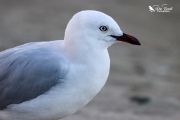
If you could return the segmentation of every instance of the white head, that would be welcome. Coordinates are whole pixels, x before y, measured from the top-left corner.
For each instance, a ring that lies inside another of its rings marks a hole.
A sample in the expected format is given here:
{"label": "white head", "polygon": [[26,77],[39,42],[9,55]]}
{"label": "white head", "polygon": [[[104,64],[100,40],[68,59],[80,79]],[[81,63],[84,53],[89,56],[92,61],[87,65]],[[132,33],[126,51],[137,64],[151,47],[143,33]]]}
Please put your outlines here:
{"label": "white head", "polygon": [[128,42],[134,44],[141,44],[133,37],[123,33],[118,25],[114,20],[113,18],[101,12],[92,10],[84,10],[86,11],[77,12],[79,13],[75,14],[69,22],[66,29],[65,33],[65,37],[64,39],[66,43],[71,44],[84,44],[84,46],[91,47],[96,48],[94,47],[101,48],[106,48],[114,43],[115,43],[118,41],[116,40],[121,41]]}

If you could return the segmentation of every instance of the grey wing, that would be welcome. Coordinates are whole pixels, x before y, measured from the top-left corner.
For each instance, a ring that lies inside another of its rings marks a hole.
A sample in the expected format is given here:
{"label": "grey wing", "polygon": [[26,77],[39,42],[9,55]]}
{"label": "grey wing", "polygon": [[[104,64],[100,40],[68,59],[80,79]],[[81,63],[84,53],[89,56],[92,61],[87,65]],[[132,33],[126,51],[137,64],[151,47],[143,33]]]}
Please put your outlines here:
{"label": "grey wing", "polygon": [[39,48],[31,49],[31,47],[25,50],[20,49],[7,51],[6,55],[6,51],[1,53],[0,54],[0,110],[5,109],[8,105],[12,104],[16,104],[33,99],[49,90],[54,86],[63,81],[66,76],[68,67],[67,67],[66,63],[62,57],[57,53],[50,50],[46,48]]}

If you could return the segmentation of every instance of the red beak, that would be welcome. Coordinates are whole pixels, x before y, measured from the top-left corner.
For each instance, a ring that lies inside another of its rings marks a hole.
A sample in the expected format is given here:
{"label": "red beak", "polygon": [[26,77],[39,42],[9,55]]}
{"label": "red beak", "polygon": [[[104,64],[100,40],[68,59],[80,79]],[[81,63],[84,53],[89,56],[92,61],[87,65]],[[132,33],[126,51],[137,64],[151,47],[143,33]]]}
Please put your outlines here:
{"label": "red beak", "polygon": [[141,44],[138,40],[138,39],[130,35],[123,33],[123,35],[121,36],[110,35],[111,37],[116,38],[116,40],[125,42],[135,45],[141,45]]}

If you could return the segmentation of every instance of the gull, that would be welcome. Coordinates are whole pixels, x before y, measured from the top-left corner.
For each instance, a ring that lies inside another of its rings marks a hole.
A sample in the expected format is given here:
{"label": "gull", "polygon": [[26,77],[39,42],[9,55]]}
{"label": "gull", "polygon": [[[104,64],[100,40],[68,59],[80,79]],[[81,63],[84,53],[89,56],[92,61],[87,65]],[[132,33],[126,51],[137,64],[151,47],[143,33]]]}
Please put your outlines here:
{"label": "gull", "polygon": [[84,106],[95,97],[105,84],[109,74],[110,60],[107,48],[113,44],[122,41],[136,45],[140,45],[140,42],[133,36],[123,33],[118,25],[113,18],[101,12],[93,10],[84,10],[75,14],[69,22],[66,28],[65,33],[64,40],[57,40],[46,42],[35,42],[29,43],[5,50],[0,53],[0,120],[57,120],[71,115]]}

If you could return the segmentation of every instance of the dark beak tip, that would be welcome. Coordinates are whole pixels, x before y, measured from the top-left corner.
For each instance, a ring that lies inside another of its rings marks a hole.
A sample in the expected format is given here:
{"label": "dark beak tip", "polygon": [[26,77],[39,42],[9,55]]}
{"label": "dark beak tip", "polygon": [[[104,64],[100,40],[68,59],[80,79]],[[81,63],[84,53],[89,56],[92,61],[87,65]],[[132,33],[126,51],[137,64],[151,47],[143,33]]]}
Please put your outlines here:
{"label": "dark beak tip", "polygon": [[141,44],[137,38],[130,35],[124,33],[126,38],[124,38],[128,40],[124,42],[127,42],[131,44],[136,45],[142,46],[141,45]]}
{"label": "dark beak tip", "polygon": [[141,45],[141,43],[136,39],[132,41],[135,41],[131,44],[136,45],[142,46]]}
{"label": "dark beak tip", "polygon": [[134,44],[137,45],[141,46],[141,43],[136,43],[138,44]]}
{"label": "dark beak tip", "polygon": [[141,45],[140,41],[139,44],[136,45],[142,46]]}

